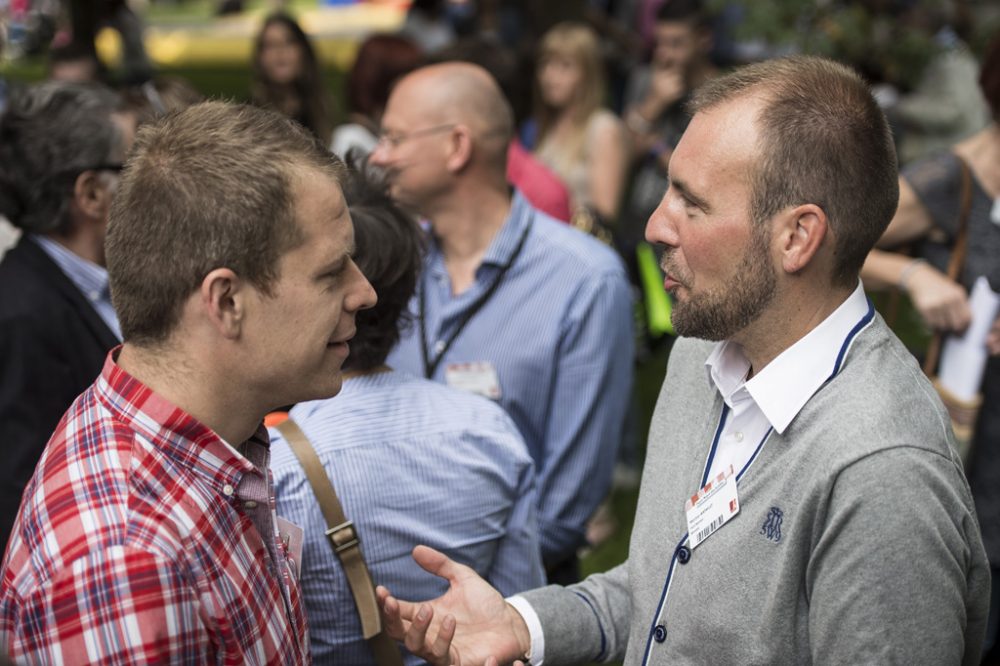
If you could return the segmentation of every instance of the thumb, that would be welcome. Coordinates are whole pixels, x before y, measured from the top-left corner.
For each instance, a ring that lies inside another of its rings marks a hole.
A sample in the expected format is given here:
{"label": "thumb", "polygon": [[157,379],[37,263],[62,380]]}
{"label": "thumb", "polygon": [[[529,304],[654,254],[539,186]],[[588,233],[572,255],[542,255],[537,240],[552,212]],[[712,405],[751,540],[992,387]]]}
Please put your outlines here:
{"label": "thumb", "polygon": [[464,574],[469,573],[471,569],[452,560],[442,553],[427,546],[420,545],[414,548],[412,555],[417,564],[426,571],[435,575],[446,579],[453,583]]}

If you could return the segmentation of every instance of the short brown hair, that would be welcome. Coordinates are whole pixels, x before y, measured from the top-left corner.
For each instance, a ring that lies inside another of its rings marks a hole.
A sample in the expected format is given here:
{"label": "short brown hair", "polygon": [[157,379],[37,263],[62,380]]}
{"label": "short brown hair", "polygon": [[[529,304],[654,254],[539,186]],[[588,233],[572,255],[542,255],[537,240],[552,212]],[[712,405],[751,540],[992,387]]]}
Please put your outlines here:
{"label": "short brown hair", "polygon": [[695,94],[690,109],[693,114],[744,96],[758,96],[765,102],[755,122],[759,132],[759,160],[750,176],[751,190],[750,217],[761,224],[788,206],[810,203],[820,206],[828,216],[835,243],[832,283],[841,286],[854,286],[866,256],[887,227],[898,205],[898,171],[894,146],[886,119],[860,76],[846,66],[819,57],[797,56],[756,63],[705,83]]}
{"label": "short brown hair", "polygon": [[185,301],[211,270],[226,266],[267,294],[278,274],[279,258],[302,241],[302,234],[296,223],[292,185],[295,168],[313,168],[342,183],[346,171],[343,163],[300,126],[274,111],[221,102],[209,102],[196,105],[141,128],[110,212],[106,249],[111,292],[124,340],[144,346],[164,342],[178,322]]}

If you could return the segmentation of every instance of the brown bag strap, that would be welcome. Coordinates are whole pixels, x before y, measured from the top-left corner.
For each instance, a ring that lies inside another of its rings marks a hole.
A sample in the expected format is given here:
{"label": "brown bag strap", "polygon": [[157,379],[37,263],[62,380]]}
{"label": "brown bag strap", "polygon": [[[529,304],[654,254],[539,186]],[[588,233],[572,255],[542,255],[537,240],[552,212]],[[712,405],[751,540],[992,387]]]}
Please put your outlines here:
{"label": "brown bag strap", "polygon": [[374,653],[379,666],[401,666],[403,661],[395,642],[382,631],[381,618],[370,573],[360,548],[360,540],[353,523],[346,517],[333,485],[309,440],[293,420],[289,418],[277,426],[297,458],[318,501],[328,528],[326,532],[330,544],[345,572],[362,624],[362,632]]}
{"label": "brown bag strap", "polygon": [[[959,163],[961,175],[961,188],[960,211],[957,220],[957,233],[948,266],[947,271],[948,278],[955,282],[959,282],[965,260],[968,242],[968,221],[971,207],[972,193],[972,176],[971,171],[965,159],[958,155],[954,154]],[[923,367],[924,373],[931,378],[935,374],[940,354],[943,337],[942,331],[934,333],[928,348]]]}

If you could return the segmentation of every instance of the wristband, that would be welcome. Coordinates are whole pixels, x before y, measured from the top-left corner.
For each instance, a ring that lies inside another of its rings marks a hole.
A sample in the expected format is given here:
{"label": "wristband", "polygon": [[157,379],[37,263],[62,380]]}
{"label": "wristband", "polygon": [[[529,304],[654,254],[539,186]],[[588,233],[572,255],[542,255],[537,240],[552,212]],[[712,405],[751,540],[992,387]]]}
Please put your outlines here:
{"label": "wristband", "polygon": [[922,258],[914,258],[904,266],[897,280],[897,287],[901,290],[906,290],[906,281],[916,269],[922,264],[927,264],[926,260]]}

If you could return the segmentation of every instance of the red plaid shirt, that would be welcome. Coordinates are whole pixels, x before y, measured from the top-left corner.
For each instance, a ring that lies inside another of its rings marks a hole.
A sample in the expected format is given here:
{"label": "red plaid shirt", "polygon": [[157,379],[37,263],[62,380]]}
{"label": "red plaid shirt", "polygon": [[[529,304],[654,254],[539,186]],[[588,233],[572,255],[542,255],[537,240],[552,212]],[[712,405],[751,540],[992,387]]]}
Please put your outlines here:
{"label": "red plaid shirt", "polygon": [[[235,451],[210,429],[160,397],[116,365],[110,354],[100,378],[70,407],[47,446],[25,494],[2,567],[0,586],[0,647],[18,662],[51,663],[137,664],[141,663],[298,664],[310,662],[305,616],[297,585],[273,520],[274,503],[267,454],[268,438],[264,428]],[[261,505],[250,499],[255,489]]]}

